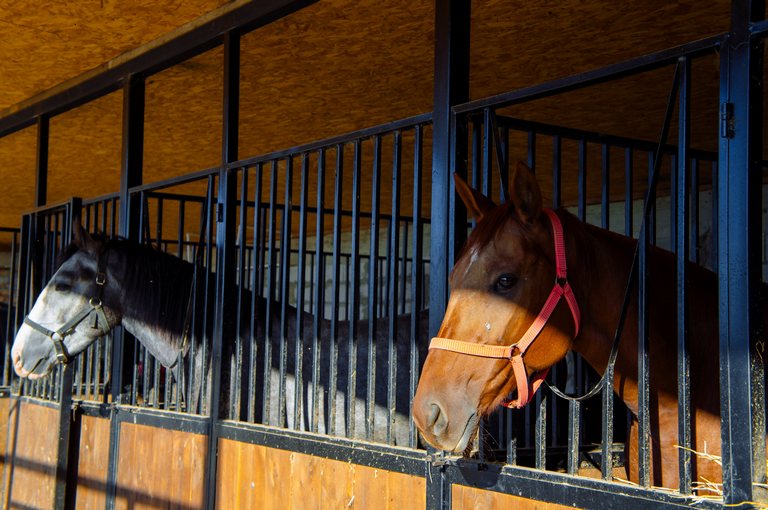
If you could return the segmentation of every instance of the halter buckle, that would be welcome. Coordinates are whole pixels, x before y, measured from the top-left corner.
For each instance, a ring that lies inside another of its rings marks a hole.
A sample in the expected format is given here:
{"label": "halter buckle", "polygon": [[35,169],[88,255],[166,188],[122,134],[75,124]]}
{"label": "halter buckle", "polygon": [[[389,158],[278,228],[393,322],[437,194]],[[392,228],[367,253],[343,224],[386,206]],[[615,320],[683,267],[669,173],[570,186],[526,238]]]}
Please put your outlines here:
{"label": "halter buckle", "polygon": [[106,281],[106,276],[105,272],[99,270],[96,274],[95,283],[100,286],[104,285]]}
{"label": "halter buckle", "polygon": [[89,300],[89,304],[93,309],[97,309],[102,307],[102,302],[100,298],[96,297],[91,297]]}

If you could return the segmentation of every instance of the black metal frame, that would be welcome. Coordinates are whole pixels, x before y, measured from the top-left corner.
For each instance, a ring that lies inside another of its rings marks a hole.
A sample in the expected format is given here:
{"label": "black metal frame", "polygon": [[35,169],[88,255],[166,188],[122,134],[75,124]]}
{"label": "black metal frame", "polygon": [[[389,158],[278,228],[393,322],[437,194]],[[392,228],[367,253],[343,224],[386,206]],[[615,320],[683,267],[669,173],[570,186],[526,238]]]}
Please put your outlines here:
{"label": "black metal frame", "polygon": [[[222,373],[222,339],[232,335],[237,322],[229,311],[235,302],[237,256],[235,227],[245,192],[239,198],[237,176],[271,162],[301,160],[302,183],[307,177],[307,158],[300,155],[366,138],[433,121],[432,130],[430,332],[437,331],[447,300],[447,274],[466,233],[467,220],[450,183],[450,170],[466,171],[461,165],[472,154],[472,164],[485,165],[482,186],[488,187],[492,157],[505,167],[509,158],[509,147],[475,144],[484,125],[486,141],[495,138],[495,130],[523,128],[529,131],[528,160],[533,168],[536,160],[536,133],[554,136],[554,203],[559,204],[562,139],[570,137],[580,140],[578,215],[586,217],[586,147],[592,134],[494,116],[500,108],[593,85],[680,62],[679,126],[677,144],[665,150],[676,151],[672,198],[674,245],[678,262],[679,345],[680,403],[688,402],[685,261],[693,257],[686,239],[697,231],[696,210],[698,171],[688,172],[715,155],[696,152],[690,146],[690,60],[717,49],[721,56],[721,141],[717,165],[713,164],[714,207],[719,244],[717,263],[721,300],[721,383],[724,453],[724,503],[731,504],[763,497],[753,490],[752,481],[765,481],[765,437],[755,425],[764,423],[764,402],[751,396],[764,390],[762,368],[755,359],[759,313],[759,217],[762,131],[762,38],[768,29],[762,1],[733,0],[731,32],[592,71],[472,102],[469,98],[469,3],[458,0],[436,1],[435,101],[433,113],[266,156],[237,160],[239,35],[312,2],[274,0],[240,8],[138,58],[87,79],[79,88],[59,93],[0,120],[0,136],[38,123],[37,206],[46,211],[48,119],[55,115],[121,87],[124,93],[123,160],[119,194],[82,203],[87,215],[93,206],[103,228],[113,234],[118,220],[120,235],[140,240],[144,192],[201,178],[217,183],[215,248],[218,260],[212,353],[214,374]],[[121,393],[129,370],[123,360],[134,360],[132,340],[115,335],[111,380],[112,404],[78,403],[79,413],[111,418],[107,508],[114,508],[120,424],[128,421],[209,435],[206,502],[214,504],[218,439],[225,438],[302,452],[427,477],[427,508],[449,508],[452,484],[460,484],[566,505],[639,508],[683,506],[691,503],[690,453],[681,450],[681,485],[678,495],[648,489],[647,444],[641,470],[641,488],[508,465],[501,467],[481,461],[453,461],[431,452],[425,463],[423,451],[385,446],[358,448],[358,442],[225,420],[228,410],[219,409],[220,394],[227,390],[214,375],[210,414],[205,416],[127,406],[130,396]],[[162,183],[142,185],[144,81],[148,75],[219,44],[224,44],[225,64],[222,152],[221,166]],[[625,176],[634,175],[636,153],[650,148],[616,138],[598,137],[603,145],[602,225],[608,227],[610,219],[607,207],[610,145],[625,146]],[[61,410],[60,451],[69,451],[72,421],[67,380],[53,387],[36,390],[19,399],[40,402],[39,397],[53,398]],[[19,277],[23,283],[31,276],[27,261],[31,261],[39,221],[26,215],[22,226]],[[580,405],[569,404],[568,473],[577,472]],[[57,501],[71,506],[74,468],[65,456],[59,458]],[[542,468],[545,454],[541,438],[546,435],[547,397],[536,400],[535,465]],[[604,425],[602,475],[608,478],[612,425],[608,419]],[[680,445],[690,444],[690,416],[680,412]],[[18,303],[27,303],[42,281],[18,287]],[[359,145],[354,145],[354,195],[359,194]],[[300,198],[301,232],[306,233],[307,195]],[[423,247],[414,233],[412,260],[421,260]],[[324,203],[318,200],[317,232],[322,235]],[[632,209],[626,208],[625,232],[632,234]],[[380,204],[375,200],[371,223],[381,221]],[[374,167],[374,194],[380,185],[380,172]],[[515,447],[508,449],[507,464],[515,464]],[[400,206],[397,192],[391,205],[395,218]],[[414,189],[414,211],[418,206],[421,188]],[[416,364],[412,364],[411,395],[415,387]],[[359,272],[360,260],[355,256],[350,271]],[[646,239],[651,243],[655,237],[652,221]],[[396,259],[391,264],[391,275],[401,270]],[[352,210],[353,222],[359,224],[360,210]],[[111,206],[110,228],[106,229],[108,202]],[[413,321],[412,338],[418,336],[418,321]],[[239,415],[252,422],[252,409]],[[477,131],[466,122],[475,115]],[[702,502],[703,507],[721,507],[715,502]],[[627,179],[627,195],[632,196],[631,178]],[[206,199],[211,204],[214,196],[211,188]],[[62,377],[72,377],[72,370],[65,370]],[[608,391],[603,402],[611,408]],[[394,307],[397,293],[387,301]],[[43,268],[44,259],[33,262]]]}

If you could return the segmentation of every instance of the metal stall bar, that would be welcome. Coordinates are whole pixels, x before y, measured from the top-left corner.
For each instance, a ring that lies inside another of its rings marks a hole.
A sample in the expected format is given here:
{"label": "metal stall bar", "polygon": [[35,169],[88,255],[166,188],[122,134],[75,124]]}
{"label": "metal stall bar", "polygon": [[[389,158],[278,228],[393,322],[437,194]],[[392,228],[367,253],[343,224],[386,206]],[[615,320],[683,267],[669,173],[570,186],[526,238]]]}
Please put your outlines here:
{"label": "metal stall bar", "polygon": [[[216,492],[220,422],[226,415],[221,403],[230,400],[229,381],[222,381],[222,366],[224,354],[224,340],[233,338],[239,325],[234,323],[235,314],[228,312],[240,303],[236,291],[236,262],[235,230],[237,219],[237,170],[223,168],[226,164],[238,159],[238,144],[240,65],[240,33],[233,29],[224,35],[223,85],[221,169],[218,174],[218,189],[216,207],[216,272],[213,335],[210,354],[210,404],[208,426],[207,464],[205,494],[208,508],[214,508],[216,501]],[[206,282],[209,278],[212,259],[208,251]],[[209,203],[212,207],[212,175],[209,179]],[[207,232],[210,239],[214,225],[210,225]],[[211,294],[206,291],[206,299]]]}
{"label": "metal stall bar", "polygon": [[[287,417],[287,386],[286,382],[288,365],[288,315],[290,280],[291,252],[291,241],[292,231],[291,224],[293,205],[292,199],[293,189],[293,157],[285,158],[284,193],[284,208],[281,216],[282,224],[280,244],[280,253],[281,257],[280,268],[281,273],[280,280],[280,323],[279,346],[279,381],[278,404],[278,426],[285,427]],[[297,314],[301,308],[296,306]]]}
{"label": "metal stall bar", "polygon": [[257,383],[264,378],[259,377],[258,348],[258,337],[257,333],[258,321],[258,303],[262,293],[263,257],[263,236],[261,203],[263,182],[262,169],[262,164],[258,163],[254,169],[254,200],[253,227],[254,231],[251,282],[251,298],[249,347],[248,370],[248,376],[247,421],[252,422],[258,421],[258,404],[256,400]]}
{"label": "metal stall bar", "polygon": [[760,233],[761,173],[758,163],[762,154],[763,76],[763,41],[751,37],[750,24],[765,17],[765,2],[761,0],[733,1],[731,12],[731,32],[726,38],[720,55],[721,63],[720,105],[721,119],[720,148],[717,196],[719,309],[721,430],[724,500],[727,505],[765,498],[765,490],[754,489],[753,482],[766,482],[765,414],[764,399],[755,396],[765,394],[763,365],[756,350],[761,320],[760,303]]}
{"label": "metal stall bar", "polygon": [[391,218],[389,223],[390,245],[388,256],[390,261],[387,284],[388,294],[388,379],[387,384],[388,390],[387,403],[388,409],[387,432],[387,443],[393,444],[395,431],[395,416],[397,388],[397,333],[398,326],[397,321],[398,299],[397,285],[398,277],[398,257],[400,250],[399,224],[398,220],[400,212],[400,191],[402,147],[402,133],[397,129],[394,133],[393,146],[392,188],[391,193],[392,201]]}
{"label": "metal stall bar", "polygon": [[322,344],[322,328],[324,316],[324,276],[325,272],[322,254],[322,242],[324,234],[325,184],[325,163],[326,153],[324,148],[320,148],[317,152],[317,191],[316,206],[317,212],[316,216],[315,259],[315,283],[314,296],[315,308],[312,338],[312,404],[310,416],[310,429],[313,433],[319,431],[321,407],[319,402],[320,392],[320,351]]}
{"label": "metal stall bar", "polygon": [[379,272],[378,267],[380,219],[381,173],[381,135],[375,135],[373,142],[373,156],[371,182],[372,189],[371,194],[371,212],[370,235],[369,264],[368,299],[368,365],[367,369],[368,377],[366,396],[366,431],[365,436],[367,440],[372,440],[375,423],[375,404],[377,344],[377,324],[379,300]]}
{"label": "metal stall bar", "polygon": [[347,285],[350,292],[349,305],[350,312],[346,318],[349,322],[348,331],[348,339],[347,396],[347,421],[348,425],[347,436],[351,438],[356,437],[356,407],[355,403],[357,396],[357,364],[358,344],[357,340],[358,328],[360,292],[360,222],[362,163],[362,140],[354,140],[352,196],[351,255]]}
{"label": "metal stall bar", "polygon": [[270,185],[268,223],[268,239],[267,258],[268,272],[266,280],[266,309],[263,348],[263,414],[262,423],[272,425],[271,400],[271,374],[273,351],[272,353],[273,307],[275,305],[276,283],[275,267],[277,263],[276,246],[276,213],[278,161],[273,159],[270,166]]}
{"label": "metal stall bar", "polygon": [[305,152],[301,155],[300,214],[298,238],[299,243],[298,250],[298,260],[296,290],[296,336],[294,340],[295,344],[295,373],[293,418],[294,430],[302,429],[302,422],[306,417],[303,413],[304,406],[303,397],[304,377],[303,373],[304,365],[304,353],[305,347],[304,326],[305,301],[306,287],[305,280],[307,272],[306,262],[307,248],[307,218],[309,178],[309,154]]}
{"label": "metal stall bar", "polygon": [[[336,159],[334,181],[333,249],[332,260],[332,274],[330,332],[328,340],[329,352],[329,373],[327,411],[326,420],[328,424],[327,431],[329,435],[336,435],[337,377],[338,377],[339,335],[338,330],[339,326],[340,290],[341,283],[340,278],[340,260],[341,242],[343,182],[344,145],[340,143],[336,147]],[[319,280],[318,285],[323,284]]]}
{"label": "metal stall bar", "polygon": [[[423,129],[421,125],[416,125],[414,129],[413,201],[412,212],[413,219],[412,242],[411,297],[410,350],[410,381],[409,402],[412,402],[416,391],[420,366],[420,355],[418,343],[423,335],[421,319],[423,284],[423,267],[421,262],[423,253],[423,221],[421,212],[423,192],[422,188],[423,162]],[[413,420],[409,417],[409,447],[416,448],[418,441],[418,436]]]}
{"label": "metal stall bar", "polygon": [[[689,168],[692,75],[690,58],[682,58],[680,66],[680,87],[678,101],[679,118],[678,123],[678,143],[676,196],[676,239],[677,305],[678,425],[679,489],[682,494],[691,494],[692,475],[691,460],[691,404],[689,340],[688,332],[689,310],[688,303],[689,299],[688,282],[690,198],[689,175],[693,169]],[[694,189],[694,194],[698,195],[698,190]]]}

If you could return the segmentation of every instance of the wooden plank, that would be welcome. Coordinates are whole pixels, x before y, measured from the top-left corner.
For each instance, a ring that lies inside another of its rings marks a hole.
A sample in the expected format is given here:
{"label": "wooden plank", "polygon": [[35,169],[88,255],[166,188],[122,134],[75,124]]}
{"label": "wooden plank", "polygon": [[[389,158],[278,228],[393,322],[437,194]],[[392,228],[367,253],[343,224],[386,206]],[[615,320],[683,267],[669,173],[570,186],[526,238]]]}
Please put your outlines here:
{"label": "wooden plank", "polygon": [[30,403],[15,400],[9,404],[10,414],[8,422],[13,428],[8,435],[6,446],[6,457],[9,463],[7,467],[6,506],[10,508],[52,508],[54,500],[55,478],[57,454],[57,433],[59,417],[58,410]]}
{"label": "wooden plank", "polygon": [[217,508],[304,509],[366,509],[397,510],[426,508],[426,489],[424,478],[391,472],[344,462],[222,439],[219,443],[219,472],[217,478]]}
{"label": "wooden plank", "polygon": [[120,433],[120,449],[118,460],[117,489],[115,507],[119,509],[166,508],[203,508],[204,496],[204,479],[203,474],[206,450],[206,436],[139,425],[122,423]]}
{"label": "wooden plank", "polygon": [[518,510],[562,510],[572,508],[572,507],[531,500],[515,496],[459,485],[453,485],[451,494],[452,498],[452,506],[453,510],[473,510],[477,508],[491,509],[502,508],[514,508]]}
{"label": "wooden plank", "polygon": [[106,502],[106,491],[109,450],[109,420],[95,417],[83,416],[80,438],[76,503],[77,509],[104,509]]}

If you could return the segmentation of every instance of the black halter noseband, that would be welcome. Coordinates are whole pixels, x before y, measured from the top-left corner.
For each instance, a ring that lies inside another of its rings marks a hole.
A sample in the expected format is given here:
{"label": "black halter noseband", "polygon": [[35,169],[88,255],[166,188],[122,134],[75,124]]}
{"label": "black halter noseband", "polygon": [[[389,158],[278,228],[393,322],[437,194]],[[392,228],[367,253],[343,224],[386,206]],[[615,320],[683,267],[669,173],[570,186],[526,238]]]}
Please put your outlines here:
{"label": "black halter noseband", "polygon": [[73,333],[78,325],[91,315],[91,313],[96,312],[96,318],[92,327],[94,329],[100,329],[99,324],[100,318],[107,327],[107,330],[101,331],[102,335],[106,335],[110,330],[109,323],[103,308],[102,298],[106,278],[105,265],[106,259],[105,250],[100,253],[97,268],[95,282],[98,288],[98,292],[96,296],[89,299],[89,307],[82,310],[58,329],[54,331],[45,327],[26,316],[23,322],[37,331],[43,334],[52,341],[56,352],[57,363],[66,364],[73,358],[68,353],[64,342],[65,338]]}

